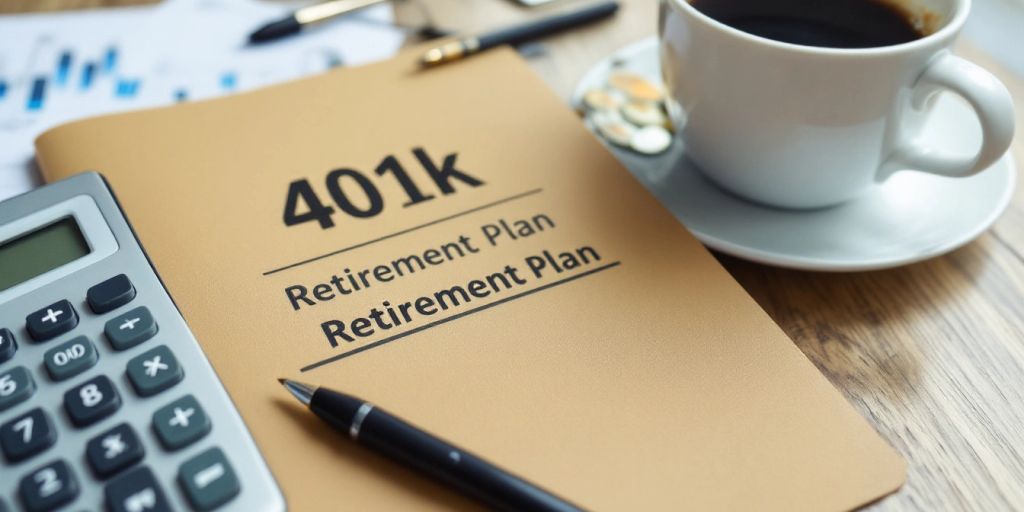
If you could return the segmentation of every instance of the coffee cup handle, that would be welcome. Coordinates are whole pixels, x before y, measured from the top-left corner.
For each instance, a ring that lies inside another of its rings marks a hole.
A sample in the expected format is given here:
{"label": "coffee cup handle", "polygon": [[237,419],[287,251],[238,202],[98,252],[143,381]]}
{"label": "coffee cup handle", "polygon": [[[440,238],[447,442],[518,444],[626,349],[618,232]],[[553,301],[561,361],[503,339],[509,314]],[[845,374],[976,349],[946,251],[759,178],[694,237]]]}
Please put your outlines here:
{"label": "coffee cup handle", "polygon": [[1014,107],[1010,94],[1004,85],[990,73],[979,66],[946,51],[934,58],[912,87],[909,107],[923,113],[929,107],[938,93],[947,90],[964,98],[973,108],[980,122],[982,133],[981,147],[975,155],[955,154],[925,145],[914,138],[916,134],[902,134],[897,136],[903,139],[896,141],[892,152],[879,169],[877,181],[883,181],[898,170],[914,170],[952,177],[964,177],[974,175],[995,163],[1009,148],[1015,130]]}

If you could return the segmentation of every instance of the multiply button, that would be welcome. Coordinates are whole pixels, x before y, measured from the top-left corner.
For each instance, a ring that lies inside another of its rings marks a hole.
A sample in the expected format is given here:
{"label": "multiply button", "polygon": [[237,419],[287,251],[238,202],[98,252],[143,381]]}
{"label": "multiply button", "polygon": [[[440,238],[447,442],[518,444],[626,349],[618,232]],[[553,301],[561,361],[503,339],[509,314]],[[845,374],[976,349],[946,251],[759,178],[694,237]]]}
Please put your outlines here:
{"label": "multiply button", "polygon": [[61,300],[29,315],[26,319],[27,329],[34,340],[41,341],[51,339],[72,329],[78,324],[78,316],[69,301]]}
{"label": "multiply button", "polygon": [[124,350],[130,348],[151,338],[157,333],[158,327],[147,307],[141,306],[108,321],[105,325],[104,332],[114,350]]}
{"label": "multiply button", "polygon": [[132,428],[127,423],[123,423],[97,436],[88,442],[86,448],[87,459],[94,472],[101,478],[106,478],[140,461],[144,456],[145,452],[142,444]]}
{"label": "multiply button", "polygon": [[35,383],[27,369],[21,366],[17,366],[5,372],[0,372],[0,411],[7,409],[29,398],[35,392]]}
{"label": "multiply button", "polygon": [[79,336],[48,350],[44,355],[45,366],[51,378],[57,381],[65,380],[81,373],[96,364],[98,357],[97,351],[91,342],[84,336]]}
{"label": "multiply button", "polygon": [[219,448],[211,448],[189,460],[182,465],[179,472],[179,482],[193,507],[201,511],[211,510],[229,501],[240,492],[239,481],[224,454]]}
{"label": "multiply button", "polygon": [[17,350],[17,344],[13,334],[9,329],[4,328],[0,328],[0,364],[11,359]]}
{"label": "multiply button", "polygon": [[201,438],[209,432],[211,428],[210,420],[192,395],[187,395],[156,411],[153,416],[153,426],[163,446],[169,450],[175,450],[191,444]]}
{"label": "multiply button", "polygon": [[74,500],[77,496],[79,491],[77,481],[67,463],[62,460],[57,460],[32,472],[22,479],[19,488],[22,501],[27,509],[32,512],[51,511]]}
{"label": "multiply button", "polygon": [[73,424],[78,427],[84,427],[96,422],[114,413],[121,406],[121,399],[109,378],[101,375],[69,390],[64,396],[64,406]]}
{"label": "multiply button", "polygon": [[184,374],[182,369],[175,357],[167,346],[161,345],[138,356],[129,361],[127,365],[127,374],[132,385],[139,395],[145,397],[154,395],[169,388],[182,380]]}
{"label": "multiply button", "polygon": [[136,290],[126,275],[120,274],[94,286],[88,289],[87,294],[87,300],[91,308],[95,313],[100,314],[111,311],[129,302],[135,298],[136,294]]}
{"label": "multiply button", "polygon": [[9,462],[17,462],[30,457],[52,446],[56,440],[56,432],[49,418],[40,408],[36,408],[0,426],[0,447]]}
{"label": "multiply button", "polygon": [[107,508],[110,512],[169,512],[171,509],[166,497],[149,467],[139,467],[113,480],[105,489]]}

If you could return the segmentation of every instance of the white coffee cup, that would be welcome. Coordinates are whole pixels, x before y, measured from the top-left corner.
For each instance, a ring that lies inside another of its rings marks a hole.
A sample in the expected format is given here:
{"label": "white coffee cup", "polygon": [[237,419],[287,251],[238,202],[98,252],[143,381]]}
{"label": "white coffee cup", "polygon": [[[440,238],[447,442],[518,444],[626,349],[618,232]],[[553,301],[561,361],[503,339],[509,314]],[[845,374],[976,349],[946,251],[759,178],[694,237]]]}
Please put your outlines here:
{"label": "white coffee cup", "polygon": [[[662,72],[669,97],[669,111],[680,130],[688,157],[713,181],[736,194],[769,205],[792,208],[824,207],[850,200],[900,170],[912,170],[954,177],[970,176],[989,167],[1008,150],[1014,131],[1014,108],[1006,87],[984,69],[951,53],[950,48],[967,19],[970,0],[907,0],[905,9],[935,28],[930,34],[907,43],[862,49],[835,49],[785,43],[749,34],[714,20],[683,0],[661,0],[659,25]],[[917,140],[936,97],[943,90],[962,96],[973,107],[982,128],[982,144],[976,155],[952,154],[940,147],[928,147]]]}

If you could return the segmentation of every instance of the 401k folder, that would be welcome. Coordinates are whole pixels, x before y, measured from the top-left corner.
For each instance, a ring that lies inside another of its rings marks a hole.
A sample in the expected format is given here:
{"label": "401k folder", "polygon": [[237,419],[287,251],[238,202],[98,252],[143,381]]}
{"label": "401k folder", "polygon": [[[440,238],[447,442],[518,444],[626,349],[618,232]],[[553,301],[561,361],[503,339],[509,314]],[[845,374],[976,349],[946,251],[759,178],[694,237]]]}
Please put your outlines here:
{"label": "401k folder", "polygon": [[414,55],[217,100],[94,119],[57,127],[37,140],[38,161],[49,180],[92,168],[106,175],[157,268],[240,410],[294,510],[406,510],[473,506],[452,492],[353,445],[299,409],[275,379],[294,377],[359,395],[586,508],[597,510],[844,510],[872,501],[901,485],[905,465],[718,263],[597,141],[511,50],[498,50],[438,69],[418,72]]}

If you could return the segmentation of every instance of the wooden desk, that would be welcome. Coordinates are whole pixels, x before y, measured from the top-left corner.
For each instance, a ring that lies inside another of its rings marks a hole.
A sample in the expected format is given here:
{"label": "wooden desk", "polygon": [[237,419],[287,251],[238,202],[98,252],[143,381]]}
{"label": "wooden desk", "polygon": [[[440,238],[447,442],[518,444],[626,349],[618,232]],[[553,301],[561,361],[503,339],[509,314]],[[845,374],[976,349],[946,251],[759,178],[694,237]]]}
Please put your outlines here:
{"label": "wooden desk", "polygon": [[[898,493],[872,506],[878,510],[929,510],[952,509],[997,510],[1024,509],[1024,186],[1019,188],[1009,209],[991,231],[960,250],[930,261],[891,270],[849,274],[825,274],[776,269],[719,255],[722,263],[845,396],[909,462],[909,481]],[[615,19],[546,41],[547,54],[532,60],[534,67],[559,94],[566,99],[584,71],[604,56],[628,43],[656,33],[656,0],[623,0],[623,8]],[[468,30],[485,29],[580,2],[567,0],[544,9],[523,9],[506,0],[424,0],[441,26]],[[141,2],[130,0],[6,0],[0,4],[0,13]],[[1020,107],[1024,107],[1024,80],[1011,75],[990,58],[965,44],[959,52],[997,74],[1010,88]],[[1013,150],[1017,162],[1024,162],[1024,136],[1017,136]],[[1024,133],[1024,109],[1017,108],[1018,130]],[[400,19],[417,18],[405,6],[398,9]]]}

